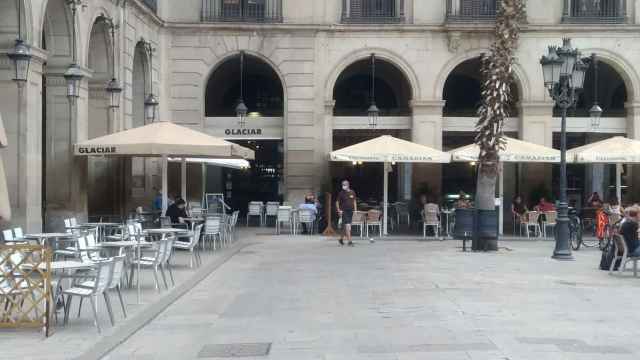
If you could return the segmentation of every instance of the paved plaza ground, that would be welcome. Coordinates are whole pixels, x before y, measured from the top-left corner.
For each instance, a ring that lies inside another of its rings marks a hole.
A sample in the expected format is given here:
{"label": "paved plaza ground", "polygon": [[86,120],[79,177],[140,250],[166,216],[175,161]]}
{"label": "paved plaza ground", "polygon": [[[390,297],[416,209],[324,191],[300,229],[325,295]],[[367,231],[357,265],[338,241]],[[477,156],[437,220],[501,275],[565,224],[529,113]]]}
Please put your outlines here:
{"label": "paved plaza ground", "polygon": [[[597,269],[600,253],[595,248],[578,251],[574,262],[559,262],[551,259],[553,241],[503,241],[499,253],[462,253],[458,241],[404,241],[397,239],[373,243],[359,242],[355,248],[338,247],[336,242],[319,237],[267,235],[267,229],[244,237],[241,250],[198,285],[108,355],[106,359],[222,359],[219,355],[265,350],[270,351],[266,357],[249,357],[245,359],[303,360],[308,359],[380,360],[439,359],[579,360],[640,359],[640,279],[612,276]],[[246,344],[230,351],[232,344]]]}

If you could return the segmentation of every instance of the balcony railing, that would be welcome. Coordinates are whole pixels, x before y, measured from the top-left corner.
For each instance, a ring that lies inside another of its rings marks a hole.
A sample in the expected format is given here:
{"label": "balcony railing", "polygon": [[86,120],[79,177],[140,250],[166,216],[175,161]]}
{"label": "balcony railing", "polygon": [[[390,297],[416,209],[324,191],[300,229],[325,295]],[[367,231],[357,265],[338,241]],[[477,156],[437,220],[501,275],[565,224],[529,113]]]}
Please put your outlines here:
{"label": "balcony railing", "polygon": [[154,12],[157,12],[157,0],[142,0],[143,3]]}
{"label": "balcony railing", "polygon": [[453,22],[466,22],[489,21],[493,21],[495,20],[497,5],[497,0],[447,0],[446,16],[448,21]]}
{"label": "balcony railing", "polygon": [[404,0],[343,0],[342,9],[342,23],[368,24],[393,23],[399,23],[404,22]]}
{"label": "balcony railing", "polygon": [[568,23],[624,23],[627,19],[626,7],[627,8],[626,0],[564,0],[564,7],[563,22]]}
{"label": "balcony railing", "polygon": [[275,23],[282,22],[282,0],[202,0],[202,21],[207,22],[238,22],[261,23]]}

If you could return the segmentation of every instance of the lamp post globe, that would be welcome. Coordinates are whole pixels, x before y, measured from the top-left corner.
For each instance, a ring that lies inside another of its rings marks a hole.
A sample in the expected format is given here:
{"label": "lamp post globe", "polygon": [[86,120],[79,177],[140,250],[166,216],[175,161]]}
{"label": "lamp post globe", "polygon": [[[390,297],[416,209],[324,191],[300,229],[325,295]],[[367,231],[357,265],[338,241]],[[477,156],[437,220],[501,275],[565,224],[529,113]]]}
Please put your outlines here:
{"label": "lamp post globe", "polygon": [[6,55],[12,60],[14,67],[14,79],[20,88],[25,84],[28,78],[29,69],[32,57],[31,51],[29,46],[22,41],[24,40],[18,39],[15,43],[14,49]]}
{"label": "lamp post globe", "polygon": [[369,122],[369,126],[372,128],[376,128],[378,124],[378,119],[380,111],[379,109],[373,101],[367,111]]}
{"label": "lamp post globe", "polygon": [[145,114],[147,121],[147,123],[153,123],[156,119],[157,113],[157,109],[159,105],[159,101],[157,99],[154,94],[150,93],[147,97],[144,104],[145,106]]}
{"label": "lamp post globe", "polygon": [[67,97],[72,101],[80,96],[80,83],[84,76],[80,68],[76,63],[72,63],[63,75],[66,81],[67,87]]}
{"label": "lamp post globe", "polygon": [[235,109],[239,124],[240,127],[244,128],[246,124],[246,119],[248,111],[248,109],[242,98],[239,100],[238,104]]}
{"label": "lamp post globe", "polygon": [[110,101],[109,107],[115,109],[120,107],[120,95],[123,89],[117,79],[113,78],[107,83],[105,90],[109,95]]}

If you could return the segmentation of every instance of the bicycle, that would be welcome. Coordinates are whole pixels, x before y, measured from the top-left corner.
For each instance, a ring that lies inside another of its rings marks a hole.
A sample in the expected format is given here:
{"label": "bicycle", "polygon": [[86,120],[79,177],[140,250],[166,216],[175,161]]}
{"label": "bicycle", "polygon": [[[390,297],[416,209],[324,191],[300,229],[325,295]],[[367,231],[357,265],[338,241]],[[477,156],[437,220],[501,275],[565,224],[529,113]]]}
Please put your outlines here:
{"label": "bicycle", "polygon": [[579,250],[582,244],[584,243],[585,246],[590,246],[583,242],[583,230],[581,220],[577,212],[574,208],[569,208],[569,230],[570,242],[573,250]]}

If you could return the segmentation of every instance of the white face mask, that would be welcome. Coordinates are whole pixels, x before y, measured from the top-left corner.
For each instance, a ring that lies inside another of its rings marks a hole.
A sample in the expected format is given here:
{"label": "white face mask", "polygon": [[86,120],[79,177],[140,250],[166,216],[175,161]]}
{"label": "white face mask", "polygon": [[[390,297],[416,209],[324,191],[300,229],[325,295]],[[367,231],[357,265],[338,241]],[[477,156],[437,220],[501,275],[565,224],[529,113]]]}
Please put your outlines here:
{"label": "white face mask", "polygon": [[347,185],[342,185],[342,189],[344,190],[348,190],[349,188],[349,186]]}

